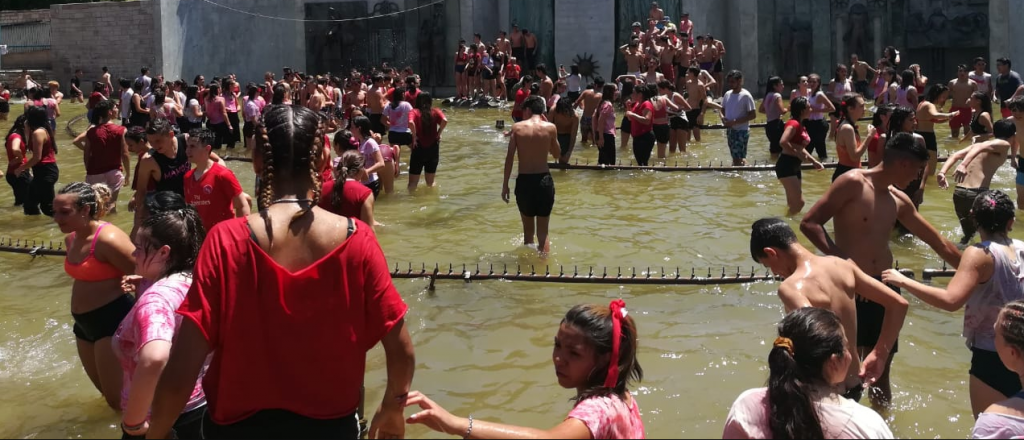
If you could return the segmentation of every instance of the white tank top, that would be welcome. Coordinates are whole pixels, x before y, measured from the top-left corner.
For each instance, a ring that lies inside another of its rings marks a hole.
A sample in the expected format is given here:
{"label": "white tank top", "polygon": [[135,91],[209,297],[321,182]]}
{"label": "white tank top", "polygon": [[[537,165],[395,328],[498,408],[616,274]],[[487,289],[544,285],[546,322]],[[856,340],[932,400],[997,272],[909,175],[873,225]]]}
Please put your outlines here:
{"label": "white tank top", "polygon": [[896,104],[902,107],[914,107],[909,101],[907,96],[910,87],[904,88],[902,86],[897,88],[897,99]]}
{"label": "white tank top", "polygon": [[812,110],[811,116],[807,119],[814,120],[823,120],[826,114],[824,112],[826,108],[824,104],[819,104],[819,97],[823,97],[827,100],[827,97],[824,92],[819,91],[818,93],[808,98],[810,102],[810,106]]}
{"label": "white tank top", "polygon": [[833,84],[833,96],[838,99],[841,99],[845,95],[853,92],[853,88],[850,79],[846,79],[845,81]]}

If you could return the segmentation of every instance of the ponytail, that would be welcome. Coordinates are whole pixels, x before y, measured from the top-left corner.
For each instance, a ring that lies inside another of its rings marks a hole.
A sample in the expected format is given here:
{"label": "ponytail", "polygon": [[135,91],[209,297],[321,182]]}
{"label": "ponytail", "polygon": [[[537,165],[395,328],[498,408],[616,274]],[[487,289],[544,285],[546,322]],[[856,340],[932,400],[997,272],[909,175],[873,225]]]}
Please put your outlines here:
{"label": "ponytail", "polygon": [[331,196],[331,205],[333,212],[340,215],[342,208],[343,194],[347,179],[356,175],[364,168],[365,163],[365,159],[363,155],[357,151],[353,150],[348,150],[343,153],[337,166],[334,171],[336,175],[335,184]]}

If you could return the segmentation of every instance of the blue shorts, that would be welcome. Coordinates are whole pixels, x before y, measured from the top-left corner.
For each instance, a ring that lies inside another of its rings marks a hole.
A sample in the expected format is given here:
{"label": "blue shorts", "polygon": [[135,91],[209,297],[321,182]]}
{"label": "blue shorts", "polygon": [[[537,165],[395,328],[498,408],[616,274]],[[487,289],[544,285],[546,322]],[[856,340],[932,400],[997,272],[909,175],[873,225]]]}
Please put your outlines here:
{"label": "blue shorts", "polygon": [[1016,185],[1020,186],[1024,186],[1024,171],[1017,171],[1016,178]]}
{"label": "blue shorts", "polygon": [[747,155],[747,148],[750,136],[749,130],[739,130],[727,129],[727,136],[730,153],[733,159],[745,159]]}

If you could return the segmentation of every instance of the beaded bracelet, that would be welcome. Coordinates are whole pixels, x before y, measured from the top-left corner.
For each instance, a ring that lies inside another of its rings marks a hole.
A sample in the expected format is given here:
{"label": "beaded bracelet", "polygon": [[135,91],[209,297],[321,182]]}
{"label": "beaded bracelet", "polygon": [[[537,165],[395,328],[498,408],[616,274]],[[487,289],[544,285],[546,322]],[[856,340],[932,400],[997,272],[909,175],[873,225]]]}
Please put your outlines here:
{"label": "beaded bracelet", "polygon": [[462,438],[466,439],[469,439],[471,435],[473,428],[473,417],[471,414],[468,418],[469,423],[467,431],[464,437]]}

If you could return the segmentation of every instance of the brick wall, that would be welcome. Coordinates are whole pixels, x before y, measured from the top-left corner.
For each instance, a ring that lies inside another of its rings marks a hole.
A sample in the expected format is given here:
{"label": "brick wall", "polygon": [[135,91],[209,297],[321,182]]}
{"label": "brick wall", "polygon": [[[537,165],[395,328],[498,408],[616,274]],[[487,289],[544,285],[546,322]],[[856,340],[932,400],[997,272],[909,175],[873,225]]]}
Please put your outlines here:
{"label": "brick wall", "polygon": [[54,73],[62,84],[72,76],[75,69],[83,69],[83,89],[91,90],[87,83],[101,78],[101,67],[105,66],[109,68],[115,88],[118,76],[133,79],[139,75],[141,66],[151,66],[153,75],[158,73],[155,65],[156,33],[150,0],[127,2],[107,2],[55,5],[50,8],[51,24],[51,49]]}
{"label": "brick wall", "polygon": [[38,10],[1,11],[0,12],[0,26],[17,23],[40,21],[50,21],[50,9],[40,9]]}

